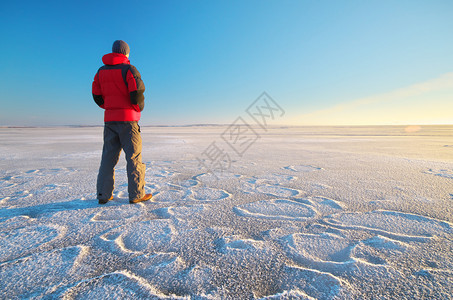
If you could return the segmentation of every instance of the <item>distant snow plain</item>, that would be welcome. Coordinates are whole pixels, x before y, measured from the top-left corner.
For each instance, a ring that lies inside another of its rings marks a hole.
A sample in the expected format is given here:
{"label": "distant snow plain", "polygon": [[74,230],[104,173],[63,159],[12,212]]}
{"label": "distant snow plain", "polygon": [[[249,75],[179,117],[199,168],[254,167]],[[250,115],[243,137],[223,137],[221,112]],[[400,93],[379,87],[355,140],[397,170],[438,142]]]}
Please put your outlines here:
{"label": "distant snow plain", "polygon": [[185,127],[142,127],[143,160],[147,167],[146,190],[154,195],[151,201],[134,205],[128,204],[126,166],[123,153],[116,169],[115,199],[104,206],[96,201],[95,186],[102,146],[102,127],[0,128],[0,298],[121,299],[451,299],[453,290],[453,126],[390,127],[270,127],[265,130],[255,129],[260,138],[239,140],[225,134],[228,126],[189,126]]}

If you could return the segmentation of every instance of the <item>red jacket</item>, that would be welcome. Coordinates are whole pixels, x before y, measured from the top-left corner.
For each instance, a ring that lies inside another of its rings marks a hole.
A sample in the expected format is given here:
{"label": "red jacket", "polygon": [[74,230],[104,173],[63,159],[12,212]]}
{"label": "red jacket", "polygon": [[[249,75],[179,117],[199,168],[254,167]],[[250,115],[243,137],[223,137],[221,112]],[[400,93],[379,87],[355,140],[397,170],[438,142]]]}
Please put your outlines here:
{"label": "red jacket", "polygon": [[104,122],[121,121],[139,121],[144,105],[144,93],[145,87],[141,79],[141,75],[135,67],[131,65],[129,60],[125,55],[117,53],[111,53],[103,56],[102,60],[105,65],[99,69],[94,78],[92,89],[93,99],[100,107],[105,109],[104,118]]}

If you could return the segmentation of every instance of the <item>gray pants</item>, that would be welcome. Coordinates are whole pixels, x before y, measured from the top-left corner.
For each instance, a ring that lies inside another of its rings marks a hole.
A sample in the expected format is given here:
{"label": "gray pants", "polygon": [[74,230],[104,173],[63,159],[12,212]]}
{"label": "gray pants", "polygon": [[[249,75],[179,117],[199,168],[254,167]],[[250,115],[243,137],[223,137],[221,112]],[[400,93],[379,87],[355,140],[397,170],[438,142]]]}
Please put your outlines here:
{"label": "gray pants", "polygon": [[140,133],[140,128],[137,122],[106,122],[104,129],[104,143],[101,163],[97,180],[97,198],[101,200],[106,200],[111,197],[114,189],[114,169],[119,159],[121,149],[123,149],[127,163],[128,189],[129,197],[130,201],[144,197],[145,172],[146,168],[142,161],[141,150],[142,152],[142,141]]}

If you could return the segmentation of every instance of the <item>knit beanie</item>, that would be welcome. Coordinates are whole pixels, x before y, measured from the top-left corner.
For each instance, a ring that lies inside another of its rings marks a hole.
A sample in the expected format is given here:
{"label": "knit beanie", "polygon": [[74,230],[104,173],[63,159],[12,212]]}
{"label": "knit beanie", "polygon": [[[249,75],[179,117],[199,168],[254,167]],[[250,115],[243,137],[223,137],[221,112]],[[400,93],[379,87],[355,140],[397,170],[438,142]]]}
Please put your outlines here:
{"label": "knit beanie", "polygon": [[116,40],[113,44],[112,48],[112,52],[115,53],[120,53],[125,55],[129,54],[130,50],[129,45],[125,42],[121,40]]}

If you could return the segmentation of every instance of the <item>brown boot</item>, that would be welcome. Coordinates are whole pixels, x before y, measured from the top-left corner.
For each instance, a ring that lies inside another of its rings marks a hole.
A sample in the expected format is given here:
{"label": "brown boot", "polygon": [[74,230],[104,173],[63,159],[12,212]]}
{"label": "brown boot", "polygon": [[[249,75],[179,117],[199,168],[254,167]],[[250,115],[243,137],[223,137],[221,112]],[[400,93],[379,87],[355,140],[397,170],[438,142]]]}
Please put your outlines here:
{"label": "brown boot", "polygon": [[105,204],[109,202],[109,201],[114,199],[114,197],[112,196],[108,199],[97,199],[99,200],[99,204]]}
{"label": "brown boot", "polygon": [[131,200],[130,202],[131,204],[147,201],[151,199],[152,198],[152,194],[145,194],[145,196],[139,199]]}

